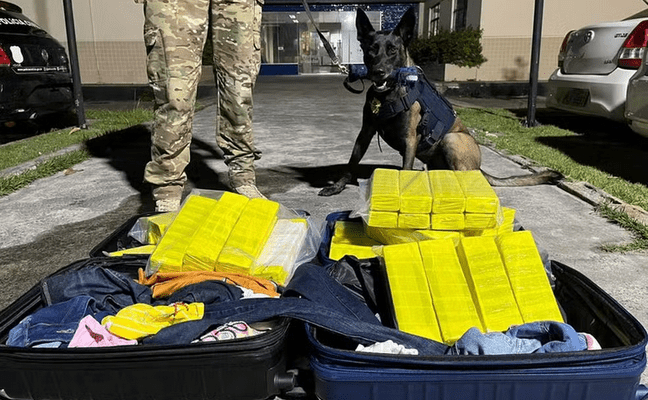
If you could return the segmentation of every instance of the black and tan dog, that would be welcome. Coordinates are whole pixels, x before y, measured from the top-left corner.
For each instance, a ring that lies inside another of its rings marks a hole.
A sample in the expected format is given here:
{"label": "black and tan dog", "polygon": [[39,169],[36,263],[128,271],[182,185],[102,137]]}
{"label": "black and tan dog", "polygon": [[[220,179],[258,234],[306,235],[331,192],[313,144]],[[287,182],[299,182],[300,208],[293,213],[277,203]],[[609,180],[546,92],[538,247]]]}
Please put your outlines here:
{"label": "black and tan dog", "polygon": [[[357,12],[356,27],[367,70],[367,76],[374,84],[368,89],[363,110],[363,122],[348,164],[348,170],[336,183],[321,190],[318,195],[327,196],[339,193],[357,177],[356,170],[376,132],[390,146],[399,152],[403,158],[402,169],[412,169],[416,158],[423,162],[428,169],[479,170],[481,166],[481,152],[478,143],[454,113],[451,106],[435,89],[431,89],[438,97],[436,105],[430,106],[431,102],[412,99],[407,86],[393,72],[413,65],[406,49],[413,38],[416,21],[415,9],[409,8],[393,31],[375,31],[367,16],[360,8]],[[553,171],[543,172],[504,178],[497,178],[484,173],[490,184],[496,186],[519,186],[552,183],[560,179],[561,175]],[[434,129],[426,129],[425,124],[435,124]],[[414,74],[404,79],[420,79]],[[385,112],[385,108],[389,108],[394,112]]]}

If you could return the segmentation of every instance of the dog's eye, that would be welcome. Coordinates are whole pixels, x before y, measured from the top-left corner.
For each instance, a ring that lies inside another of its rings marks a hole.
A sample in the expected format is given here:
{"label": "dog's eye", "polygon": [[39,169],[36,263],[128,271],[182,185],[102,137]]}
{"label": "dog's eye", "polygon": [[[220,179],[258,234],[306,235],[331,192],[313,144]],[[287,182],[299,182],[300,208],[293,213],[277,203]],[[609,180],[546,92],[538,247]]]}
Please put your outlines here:
{"label": "dog's eye", "polygon": [[390,55],[395,55],[397,52],[398,51],[396,47],[394,46],[389,46],[387,49],[387,53]]}

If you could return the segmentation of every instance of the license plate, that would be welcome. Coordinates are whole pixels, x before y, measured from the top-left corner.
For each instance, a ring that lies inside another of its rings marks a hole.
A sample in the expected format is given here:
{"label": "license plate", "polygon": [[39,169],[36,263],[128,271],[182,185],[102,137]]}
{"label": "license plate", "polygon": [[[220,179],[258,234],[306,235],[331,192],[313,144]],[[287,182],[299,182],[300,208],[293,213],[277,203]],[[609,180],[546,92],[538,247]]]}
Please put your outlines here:
{"label": "license plate", "polygon": [[562,103],[566,105],[578,107],[584,107],[589,100],[590,95],[589,90],[585,89],[570,89],[569,88],[562,99]]}

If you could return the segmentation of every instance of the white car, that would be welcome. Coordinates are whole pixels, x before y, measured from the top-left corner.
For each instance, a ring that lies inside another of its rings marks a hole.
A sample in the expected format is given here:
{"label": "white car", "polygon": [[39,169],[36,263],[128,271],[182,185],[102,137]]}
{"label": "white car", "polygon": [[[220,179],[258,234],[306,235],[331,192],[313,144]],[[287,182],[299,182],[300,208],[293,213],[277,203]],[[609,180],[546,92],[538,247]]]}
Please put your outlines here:
{"label": "white car", "polygon": [[639,18],[592,25],[567,33],[559,52],[558,63],[559,67],[551,76],[547,84],[547,107],[554,108],[583,115],[598,116],[625,123],[625,111],[628,82],[642,65],[642,59],[648,40],[648,18]]}
{"label": "white car", "polygon": [[626,110],[625,115],[631,129],[635,132],[643,136],[648,137],[648,52],[645,52],[642,65],[631,79],[628,88],[627,93]]}

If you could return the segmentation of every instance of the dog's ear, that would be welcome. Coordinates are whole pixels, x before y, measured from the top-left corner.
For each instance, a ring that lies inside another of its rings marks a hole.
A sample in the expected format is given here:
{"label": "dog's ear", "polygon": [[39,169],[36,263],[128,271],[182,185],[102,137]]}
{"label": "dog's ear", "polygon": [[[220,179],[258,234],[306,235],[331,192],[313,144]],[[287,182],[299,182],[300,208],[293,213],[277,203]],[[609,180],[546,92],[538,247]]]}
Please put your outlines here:
{"label": "dog's ear", "polygon": [[407,47],[413,38],[415,29],[416,21],[416,13],[414,7],[410,7],[402,17],[395,29],[393,30],[393,34],[400,36],[404,43],[405,47]]}
{"label": "dog's ear", "polygon": [[357,10],[356,22],[357,38],[360,42],[369,35],[375,31],[368,17],[364,11],[360,7]]}

